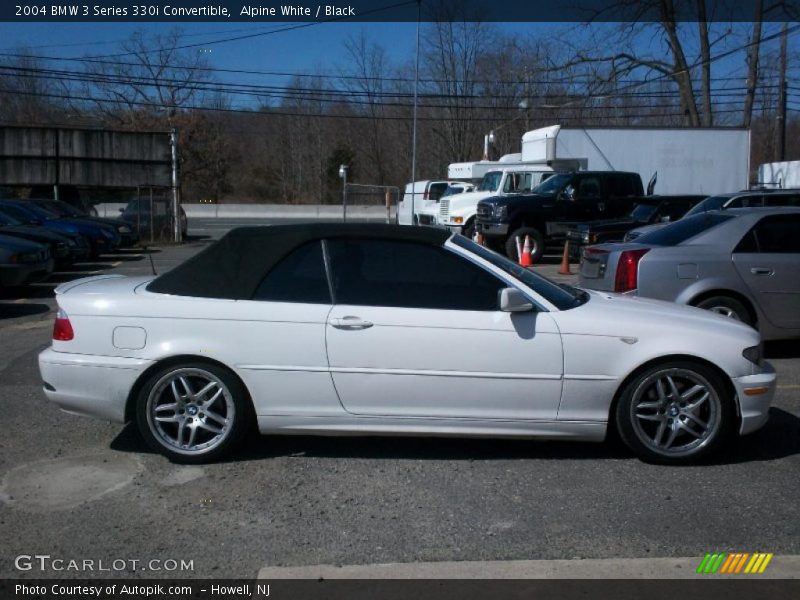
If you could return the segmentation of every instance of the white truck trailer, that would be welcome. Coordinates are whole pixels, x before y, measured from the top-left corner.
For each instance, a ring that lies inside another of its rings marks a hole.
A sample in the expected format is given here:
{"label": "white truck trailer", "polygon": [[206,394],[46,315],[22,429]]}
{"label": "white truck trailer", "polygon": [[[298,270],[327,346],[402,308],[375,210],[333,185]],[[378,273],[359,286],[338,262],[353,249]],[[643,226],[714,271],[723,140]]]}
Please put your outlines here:
{"label": "white truck trailer", "polygon": [[758,178],[757,185],[771,188],[784,189],[793,189],[800,188],[800,161],[781,161],[761,164],[758,168]]}

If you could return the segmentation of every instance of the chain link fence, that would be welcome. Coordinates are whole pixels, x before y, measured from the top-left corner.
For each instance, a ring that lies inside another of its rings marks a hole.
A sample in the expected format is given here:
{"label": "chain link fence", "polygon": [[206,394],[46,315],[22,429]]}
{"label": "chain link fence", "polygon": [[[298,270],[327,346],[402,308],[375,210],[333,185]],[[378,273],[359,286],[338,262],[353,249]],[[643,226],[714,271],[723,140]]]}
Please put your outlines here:
{"label": "chain link fence", "polygon": [[347,221],[347,207],[363,207],[374,208],[374,218],[384,217],[386,223],[396,223],[398,206],[400,199],[400,189],[395,186],[386,186],[348,183],[344,186],[343,197],[343,218]]}
{"label": "chain link fence", "polygon": [[[121,217],[130,224],[142,243],[150,243],[174,241],[175,218],[172,188],[166,187],[137,187],[134,195],[123,210]],[[180,206],[178,217],[183,238],[185,238],[187,222],[184,210]]]}

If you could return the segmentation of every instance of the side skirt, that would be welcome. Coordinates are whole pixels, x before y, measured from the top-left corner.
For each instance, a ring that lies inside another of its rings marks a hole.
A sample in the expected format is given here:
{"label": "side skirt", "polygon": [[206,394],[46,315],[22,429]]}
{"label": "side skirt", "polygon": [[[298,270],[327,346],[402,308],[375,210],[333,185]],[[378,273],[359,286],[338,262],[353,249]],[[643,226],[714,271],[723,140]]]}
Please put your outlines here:
{"label": "side skirt", "polygon": [[262,434],[281,435],[369,436],[436,436],[496,438],[501,437],[549,439],[565,439],[600,442],[606,438],[607,422],[573,421],[517,421],[396,417],[348,416],[336,417],[324,416],[308,417],[258,415],[259,430]]}

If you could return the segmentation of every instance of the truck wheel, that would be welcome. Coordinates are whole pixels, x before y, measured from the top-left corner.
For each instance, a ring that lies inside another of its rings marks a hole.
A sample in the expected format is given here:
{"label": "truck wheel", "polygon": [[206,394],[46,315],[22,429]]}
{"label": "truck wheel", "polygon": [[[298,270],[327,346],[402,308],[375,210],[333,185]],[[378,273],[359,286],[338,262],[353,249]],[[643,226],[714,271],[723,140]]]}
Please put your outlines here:
{"label": "truck wheel", "polygon": [[505,243],[505,249],[507,257],[514,261],[518,260],[516,241],[518,235],[524,245],[524,239],[526,235],[530,237],[532,262],[536,263],[540,261],[544,252],[544,240],[543,236],[537,229],[530,227],[520,227],[511,233]]}

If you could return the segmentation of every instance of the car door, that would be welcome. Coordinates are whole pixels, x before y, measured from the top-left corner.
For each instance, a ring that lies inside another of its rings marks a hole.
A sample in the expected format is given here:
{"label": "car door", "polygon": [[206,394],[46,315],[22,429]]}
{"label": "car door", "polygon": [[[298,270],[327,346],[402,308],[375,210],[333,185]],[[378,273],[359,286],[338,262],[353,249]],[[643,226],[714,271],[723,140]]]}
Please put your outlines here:
{"label": "car door", "polygon": [[228,340],[228,346],[235,357],[231,359],[253,395],[257,415],[319,415],[344,413],[329,374],[325,341],[325,328],[332,303],[320,239],[299,246],[274,266],[259,284],[250,300],[237,300],[234,306],[227,307],[232,313],[229,318],[213,322],[218,329],[209,339]]}
{"label": "car door", "polygon": [[507,285],[490,272],[446,248],[411,242],[364,239],[328,240],[335,304],[329,316],[326,337],[330,369],[337,392],[346,410],[354,414],[411,417],[484,419],[555,419],[561,394],[563,367],[561,339],[553,319],[545,312],[504,313],[498,310],[498,292]]}
{"label": "car door", "polygon": [[763,217],[743,239],[733,254],[733,261],[737,271],[750,290],[752,295],[769,321],[776,327],[790,329],[800,329],[800,234],[800,214],[783,214]]}

